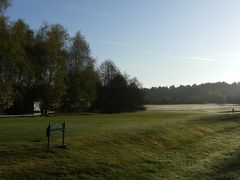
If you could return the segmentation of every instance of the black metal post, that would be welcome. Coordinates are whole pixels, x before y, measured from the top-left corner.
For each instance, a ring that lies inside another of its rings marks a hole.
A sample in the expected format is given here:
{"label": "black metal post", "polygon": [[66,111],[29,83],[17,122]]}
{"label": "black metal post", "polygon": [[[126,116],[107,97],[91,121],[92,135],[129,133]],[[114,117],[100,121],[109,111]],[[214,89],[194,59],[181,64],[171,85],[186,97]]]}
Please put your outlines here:
{"label": "black metal post", "polygon": [[50,146],[50,129],[51,125],[50,121],[47,129],[47,131],[48,143],[47,148],[47,152],[49,152]]}
{"label": "black metal post", "polygon": [[62,141],[62,148],[65,148],[64,140],[65,136],[65,120],[62,125],[62,130],[63,134]]}

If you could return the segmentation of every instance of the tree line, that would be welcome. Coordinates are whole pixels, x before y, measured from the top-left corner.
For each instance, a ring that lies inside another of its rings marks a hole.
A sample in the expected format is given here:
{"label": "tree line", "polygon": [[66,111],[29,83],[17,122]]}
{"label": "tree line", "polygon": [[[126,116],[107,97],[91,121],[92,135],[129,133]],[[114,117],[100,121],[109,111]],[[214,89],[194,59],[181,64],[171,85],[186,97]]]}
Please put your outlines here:
{"label": "tree line", "polygon": [[92,57],[89,45],[84,36],[79,31],[72,37],[64,27],[59,24],[44,24],[36,30],[32,30],[22,19],[11,21],[3,13],[9,5],[9,1],[5,0],[0,0],[0,97],[0,114],[14,114],[31,113],[33,110],[33,101],[40,101],[42,111],[51,110],[60,112],[73,113],[92,111],[97,112],[111,113],[129,111],[134,111],[142,108],[143,100],[143,93],[141,85],[136,78],[130,78],[128,74],[123,74],[115,64],[110,60],[106,60],[99,66],[96,65],[96,59]]}
{"label": "tree line", "polygon": [[240,82],[236,83],[229,84],[224,82],[218,82],[216,83],[208,83],[197,85],[195,84],[191,86],[190,85],[184,86],[182,85],[178,87],[173,86],[167,87],[159,87],[145,88],[144,91],[144,103],[147,104],[178,104],[213,103],[240,103]]}

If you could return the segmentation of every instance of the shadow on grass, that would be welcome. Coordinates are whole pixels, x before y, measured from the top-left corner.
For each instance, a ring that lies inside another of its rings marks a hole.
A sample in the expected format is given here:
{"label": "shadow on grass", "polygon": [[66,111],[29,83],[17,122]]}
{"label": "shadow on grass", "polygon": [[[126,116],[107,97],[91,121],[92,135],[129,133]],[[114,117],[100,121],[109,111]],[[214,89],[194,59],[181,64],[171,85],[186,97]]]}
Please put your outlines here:
{"label": "shadow on grass", "polygon": [[207,116],[201,117],[197,119],[192,120],[192,121],[199,122],[210,123],[214,123],[228,121],[240,123],[240,115],[238,114],[239,115],[234,115],[234,116],[230,114],[216,114],[218,115],[211,116]]}

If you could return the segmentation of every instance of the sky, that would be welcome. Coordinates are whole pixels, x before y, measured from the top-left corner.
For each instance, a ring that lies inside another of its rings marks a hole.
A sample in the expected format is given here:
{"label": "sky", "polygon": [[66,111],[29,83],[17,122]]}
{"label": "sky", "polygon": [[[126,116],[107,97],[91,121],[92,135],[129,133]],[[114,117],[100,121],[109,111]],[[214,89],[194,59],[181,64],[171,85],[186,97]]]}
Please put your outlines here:
{"label": "sky", "polygon": [[240,81],[240,0],[12,0],[12,5],[7,11],[6,15],[13,21],[22,18],[29,24],[32,29],[36,29],[46,22],[52,24],[59,23],[65,27],[72,37],[78,30],[85,36],[90,45],[92,56],[96,58],[98,64],[107,59],[111,59],[123,71],[138,79],[142,83],[144,87],[197,84],[224,81],[230,83]]}

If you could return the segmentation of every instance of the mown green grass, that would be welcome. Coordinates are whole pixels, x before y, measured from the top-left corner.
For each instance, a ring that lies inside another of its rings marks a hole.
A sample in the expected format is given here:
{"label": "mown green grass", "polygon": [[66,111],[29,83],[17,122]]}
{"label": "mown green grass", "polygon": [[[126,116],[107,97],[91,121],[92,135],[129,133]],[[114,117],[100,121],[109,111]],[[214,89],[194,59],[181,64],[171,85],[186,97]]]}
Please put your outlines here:
{"label": "mown green grass", "polygon": [[[209,113],[173,112],[150,112],[129,113],[109,115],[94,115],[62,116],[52,117],[0,119],[0,179],[215,179],[240,179],[240,118],[225,114]],[[55,134],[52,140],[54,140],[49,153],[46,152],[47,142],[45,131],[49,121],[54,122],[61,122],[66,121],[66,141],[67,149],[63,150],[57,147],[61,141],[61,134]]]}

